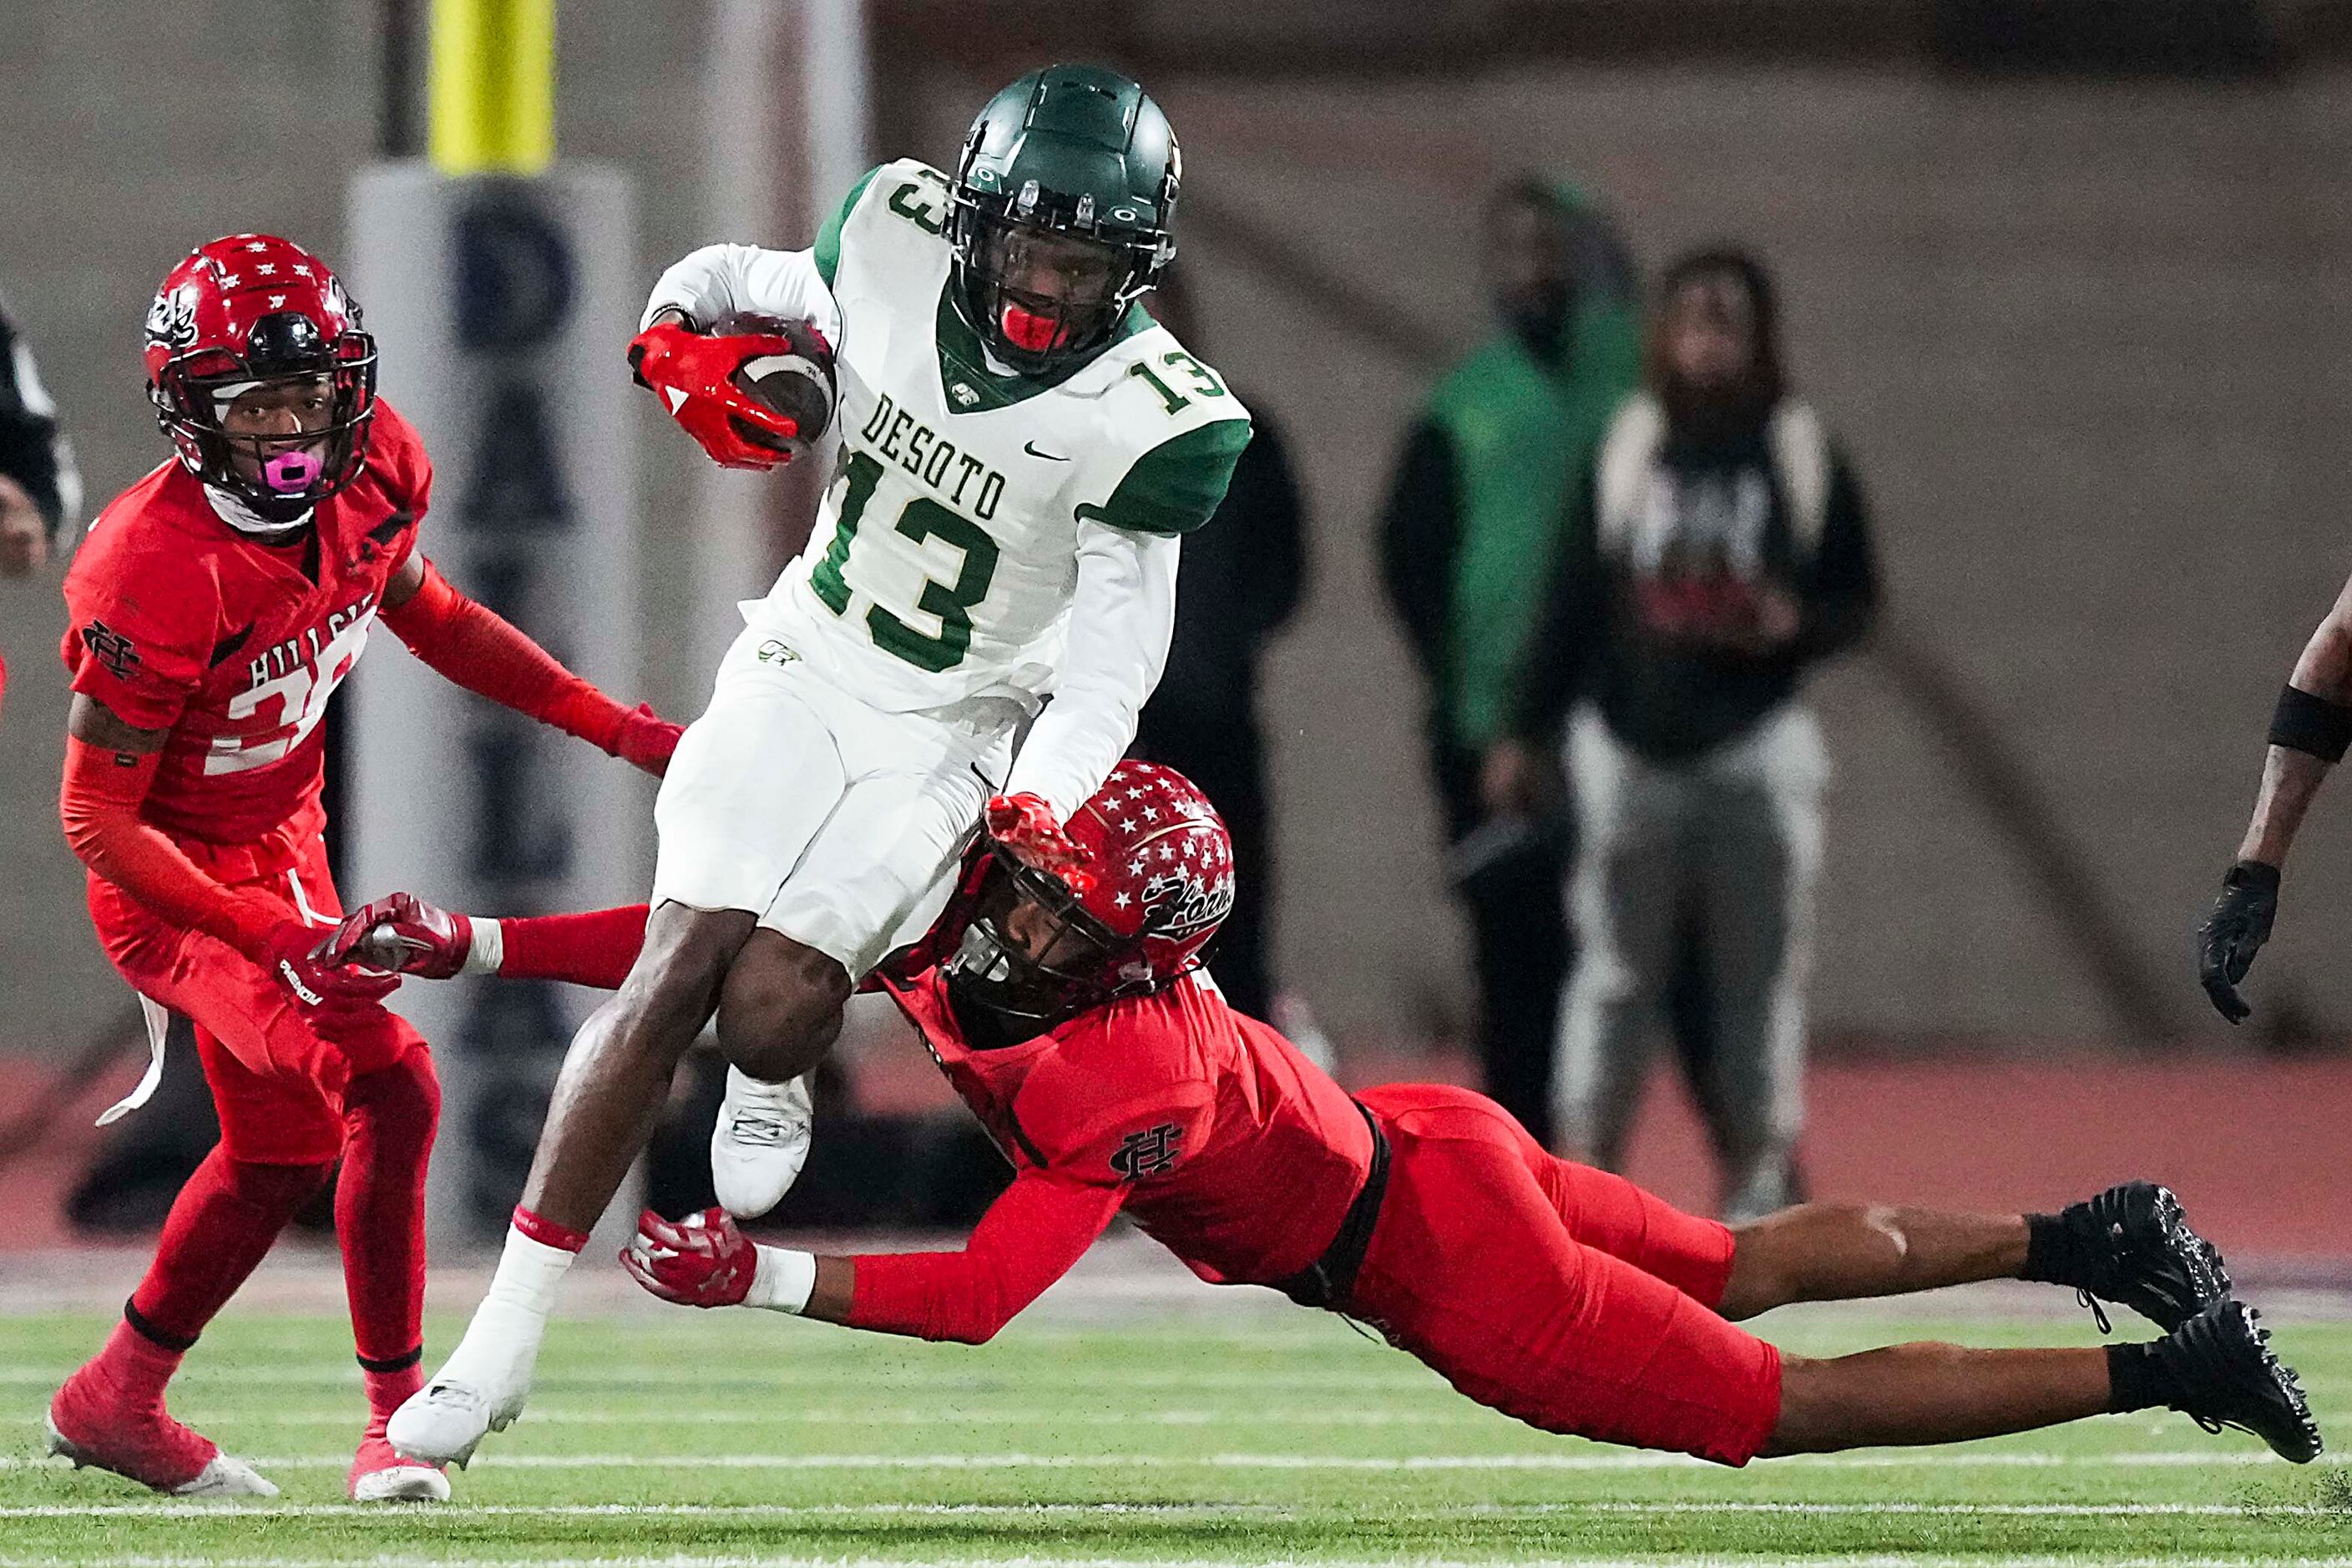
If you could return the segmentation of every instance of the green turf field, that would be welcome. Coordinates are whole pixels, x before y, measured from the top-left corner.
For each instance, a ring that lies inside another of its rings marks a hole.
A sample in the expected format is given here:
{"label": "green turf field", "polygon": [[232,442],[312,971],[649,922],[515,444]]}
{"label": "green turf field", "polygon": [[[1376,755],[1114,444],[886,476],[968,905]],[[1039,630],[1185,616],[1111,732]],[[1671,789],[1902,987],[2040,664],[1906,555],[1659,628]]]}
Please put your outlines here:
{"label": "green turf field", "polygon": [[[0,1319],[0,1566],[110,1562],[173,1568],[530,1561],[701,1568],[773,1561],[1396,1562],[1569,1560],[1865,1563],[2316,1561],[2352,1564],[2352,1470],[2280,1466],[2243,1436],[2206,1436],[2180,1416],[2150,1413],[1971,1447],[1759,1463],[1744,1473],[1551,1437],[1469,1405],[1408,1358],[1309,1314],[1144,1321],[1112,1331],[1015,1327],[987,1348],[935,1347],[761,1316],[679,1313],[562,1323],[551,1333],[531,1410],[457,1479],[457,1507],[361,1511],[340,1500],[361,1403],[345,1327],[334,1320],[231,1314],[208,1335],[175,1389],[175,1411],[277,1479],[286,1495],[270,1505],[167,1504],[116,1479],[39,1458],[39,1417],[49,1392],[106,1331],[97,1316]],[[1807,1353],[1928,1335],[1983,1343],[2090,1340],[2089,1323],[1948,1323],[1845,1312],[1767,1320],[1772,1338]],[[2281,1349],[2304,1372],[2324,1425],[2352,1437],[2352,1324],[2283,1330]],[[457,1325],[436,1321],[432,1342],[446,1346]]]}

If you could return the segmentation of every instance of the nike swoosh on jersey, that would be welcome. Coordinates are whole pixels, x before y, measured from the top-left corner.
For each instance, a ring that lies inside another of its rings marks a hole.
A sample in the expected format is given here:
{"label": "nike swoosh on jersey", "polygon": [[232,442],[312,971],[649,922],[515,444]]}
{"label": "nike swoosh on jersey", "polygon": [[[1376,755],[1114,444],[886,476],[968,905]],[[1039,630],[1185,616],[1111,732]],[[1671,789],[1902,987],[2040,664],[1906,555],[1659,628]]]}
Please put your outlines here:
{"label": "nike swoosh on jersey", "polygon": [[1035,447],[1034,442],[1024,441],[1024,449],[1028,455],[1048,460],[1067,462],[1071,460],[1068,457],[1043,451]]}

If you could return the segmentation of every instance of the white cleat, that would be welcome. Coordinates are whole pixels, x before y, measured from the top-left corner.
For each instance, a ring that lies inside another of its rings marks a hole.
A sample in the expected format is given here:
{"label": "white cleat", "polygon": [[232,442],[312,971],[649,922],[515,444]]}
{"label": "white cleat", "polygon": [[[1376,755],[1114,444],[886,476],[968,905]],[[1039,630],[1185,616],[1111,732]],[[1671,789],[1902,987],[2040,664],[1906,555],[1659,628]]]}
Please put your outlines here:
{"label": "white cleat", "polygon": [[754,1079],[730,1065],[727,1071],[725,1095],[711,1138],[711,1163],[714,1188],[721,1206],[739,1218],[755,1218],[773,1208],[793,1184],[808,1159],[813,1139],[813,1107],[806,1075],[777,1085]]}
{"label": "white cleat", "polygon": [[[443,1373],[403,1404],[388,1421],[385,1436],[399,1455],[434,1464],[453,1464],[465,1468],[482,1437],[508,1426],[520,1412],[529,1389],[527,1378],[509,1394],[496,1399],[478,1383],[452,1375],[446,1367]],[[447,1496],[446,1478],[436,1477],[443,1481],[442,1495]]]}
{"label": "white cleat", "polygon": [[65,1436],[51,1419],[45,1419],[47,1453],[71,1460],[74,1468],[93,1468],[121,1475],[174,1497],[194,1500],[220,1500],[240,1498],[275,1498],[280,1489],[246,1462],[216,1451],[194,1478],[176,1485],[160,1486],[139,1472],[139,1466],[85,1448]]}
{"label": "white cleat", "polygon": [[405,1464],[372,1471],[352,1482],[350,1493],[352,1501],[362,1503],[439,1503],[450,1501],[452,1494],[449,1480],[439,1469],[421,1464]]}
{"label": "white cleat", "polygon": [[192,1499],[273,1498],[279,1495],[279,1489],[244,1461],[224,1454],[216,1455],[195,1479],[172,1490],[172,1496]]}
{"label": "white cleat", "polygon": [[358,1503],[442,1503],[451,1500],[450,1483],[438,1467],[427,1465],[396,1451],[385,1436],[371,1434],[362,1437],[347,1479],[347,1492],[352,1500]]}

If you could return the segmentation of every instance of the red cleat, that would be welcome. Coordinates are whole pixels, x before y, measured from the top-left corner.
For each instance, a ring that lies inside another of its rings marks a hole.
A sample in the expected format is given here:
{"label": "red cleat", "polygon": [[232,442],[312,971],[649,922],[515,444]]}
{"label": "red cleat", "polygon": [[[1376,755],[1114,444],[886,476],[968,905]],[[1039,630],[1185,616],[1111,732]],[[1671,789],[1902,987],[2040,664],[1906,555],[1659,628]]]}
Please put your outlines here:
{"label": "red cleat", "polygon": [[451,1487],[441,1467],[400,1455],[383,1436],[383,1417],[379,1416],[370,1426],[360,1446],[348,1479],[348,1494],[354,1502],[445,1502],[450,1500]]}
{"label": "red cleat", "polygon": [[102,1468],[170,1495],[186,1498],[275,1497],[279,1489],[243,1461],[222,1454],[215,1443],[168,1415],[160,1398],[143,1403],[128,1396],[95,1361],[79,1370],[52,1399],[47,1421],[48,1452],[71,1459],[75,1467]]}

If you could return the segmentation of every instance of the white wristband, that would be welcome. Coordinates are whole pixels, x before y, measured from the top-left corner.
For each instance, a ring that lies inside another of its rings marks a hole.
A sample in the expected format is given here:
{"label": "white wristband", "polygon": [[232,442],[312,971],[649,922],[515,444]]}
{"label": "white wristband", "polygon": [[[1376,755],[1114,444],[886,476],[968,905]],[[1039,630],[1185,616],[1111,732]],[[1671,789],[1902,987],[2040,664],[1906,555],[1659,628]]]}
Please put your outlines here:
{"label": "white wristband", "polygon": [[479,916],[470,918],[471,942],[460,972],[465,974],[494,974],[499,972],[503,959],[503,942],[499,921]]}
{"label": "white wristband", "polygon": [[816,1260],[814,1255],[801,1250],[758,1246],[755,1276],[743,1305],[798,1315],[805,1310],[815,1282]]}

